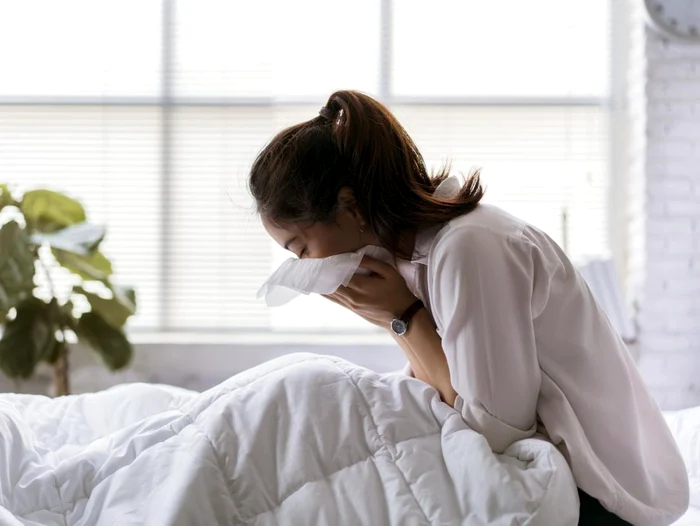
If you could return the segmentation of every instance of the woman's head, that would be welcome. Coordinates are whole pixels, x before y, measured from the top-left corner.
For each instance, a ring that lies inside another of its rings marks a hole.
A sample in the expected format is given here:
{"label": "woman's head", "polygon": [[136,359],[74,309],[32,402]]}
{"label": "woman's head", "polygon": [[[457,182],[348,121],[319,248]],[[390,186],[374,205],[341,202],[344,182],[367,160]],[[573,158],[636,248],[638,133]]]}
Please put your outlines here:
{"label": "woman's head", "polygon": [[447,166],[432,177],[428,174],[423,158],[410,137],[389,110],[371,97],[355,91],[339,91],[332,94],[317,117],[283,130],[261,152],[252,166],[249,185],[265,227],[276,241],[304,257],[322,257],[356,250],[368,244],[381,245],[399,257],[410,259],[414,234],[418,228],[445,222],[474,209],[484,194],[477,174],[472,175],[456,197],[448,199],[434,198],[433,191],[449,174]]}

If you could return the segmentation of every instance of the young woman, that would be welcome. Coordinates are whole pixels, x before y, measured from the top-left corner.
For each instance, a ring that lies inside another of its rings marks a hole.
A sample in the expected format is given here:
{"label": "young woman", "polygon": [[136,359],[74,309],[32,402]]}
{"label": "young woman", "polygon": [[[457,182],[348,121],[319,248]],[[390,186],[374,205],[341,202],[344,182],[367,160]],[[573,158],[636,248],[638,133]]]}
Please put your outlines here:
{"label": "young woman", "polygon": [[495,452],[502,452],[513,442],[539,433],[563,451],[581,491],[581,525],[668,525],[685,512],[690,497],[685,467],[659,409],[647,391],[626,348],[566,255],[545,233],[495,207],[481,204],[483,190],[476,173],[463,184],[448,176],[448,167],[431,177],[415,144],[388,109],[368,96],[354,91],[337,91],[315,118],[281,131],[254,161],[249,185],[266,230],[282,246],[302,258],[320,258],[357,250],[366,245],[380,245],[395,255],[397,268],[366,257],[362,265],[373,273],[368,276],[359,275],[328,298],[392,333],[406,355],[413,375],[436,388],[444,401],[460,412],[468,425],[486,437]]}

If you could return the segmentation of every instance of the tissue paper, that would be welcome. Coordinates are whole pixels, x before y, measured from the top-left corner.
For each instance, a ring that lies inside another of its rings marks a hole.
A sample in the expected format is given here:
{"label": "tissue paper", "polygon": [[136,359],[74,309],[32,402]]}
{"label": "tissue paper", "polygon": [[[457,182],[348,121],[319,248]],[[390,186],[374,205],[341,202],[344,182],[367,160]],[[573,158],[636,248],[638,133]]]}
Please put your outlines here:
{"label": "tissue paper", "polygon": [[301,259],[291,258],[286,260],[267,280],[260,288],[257,294],[258,299],[264,296],[267,306],[282,306],[301,294],[315,293],[320,294],[330,294],[334,292],[342,285],[347,286],[352,277],[356,273],[369,273],[364,269],[359,269],[364,254],[394,265],[394,258],[386,249],[376,246],[367,246],[354,253],[347,253],[320,259]]}

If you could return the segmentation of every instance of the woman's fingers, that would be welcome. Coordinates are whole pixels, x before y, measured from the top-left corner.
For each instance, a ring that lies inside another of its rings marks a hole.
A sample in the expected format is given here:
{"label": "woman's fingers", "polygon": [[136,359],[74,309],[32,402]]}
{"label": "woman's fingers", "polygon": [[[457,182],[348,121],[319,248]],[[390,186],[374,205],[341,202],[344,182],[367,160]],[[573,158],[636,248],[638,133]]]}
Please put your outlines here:
{"label": "woman's fingers", "polygon": [[336,293],[330,294],[322,294],[323,297],[339,305],[352,311],[369,322],[375,325],[380,326],[386,325],[382,321],[375,319],[375,317],[366,314],[362,311],[359,311],[344,300]]}
{"label": "woman's fingers", "polygon": [[335,294],[346,306],[351,307],[356,304],[360,298],[360,294],[358,290],[355,290],[345,286],[340,286],[335,293]]}
{"label": "woman's fingers", "polygon": [[368,276],[357,274],[355,274],[352,278],[348,284],[347,288],[358,291],[362,291],[371,290],[373,283],[376,283],[377,277],[375,276]]}
{"label": "woman's fingers", "polygon": [[340,306],[350,310],[354,310],[353,307],[348,300],[342,297],[336,292],[331,295],[322,295],[326,298]]}
{"label": "woman's fingers", "polygon": [[340,300],[333,295],[335,294],[322,294],[323,297],[337,304],[343,304],[339,301]]}
{"label": "woman's fingers", "polygon": [[370,257],[365,255],[362,260],[359,266],[363,268],[367,269],[374,273],[386,278],[387,276],[396,271],[393,266],[389,264],[379,260]]}

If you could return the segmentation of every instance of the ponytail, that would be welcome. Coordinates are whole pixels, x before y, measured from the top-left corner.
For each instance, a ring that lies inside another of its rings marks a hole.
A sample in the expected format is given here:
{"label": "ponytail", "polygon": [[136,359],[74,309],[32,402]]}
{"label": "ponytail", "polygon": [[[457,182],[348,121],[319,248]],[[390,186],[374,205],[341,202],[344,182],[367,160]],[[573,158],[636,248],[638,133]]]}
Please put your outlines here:
{"label": "ponytail", "polygon": [[345,186],[353,190],[359,211],[368,222],[385,248],[400,257],[410,259],[412,250],[406,234],[419,228],[443,223],[473,210],[484,195],[478,172],[471,174],[456,197],[443,198],[432,195],[436,188],[450,173],[448,164],[431,177],[427,171],[424,160],[413,141],[392,113],[381,103],[360,92],[344,90],[333,93],[316,118],[284,130],[260,153],[251,170],[250,187],[261,215],[279,223],[303,221],[331,221],[335,215],[338,192]]}

